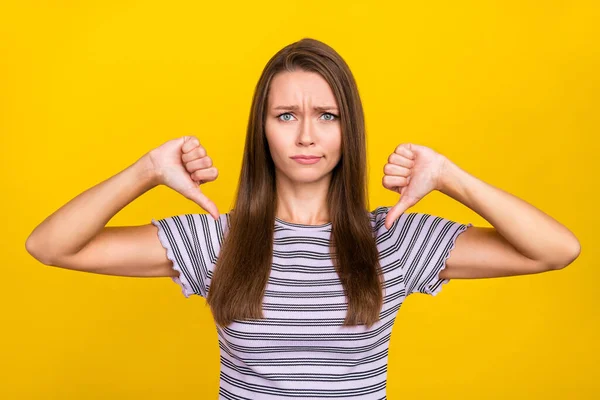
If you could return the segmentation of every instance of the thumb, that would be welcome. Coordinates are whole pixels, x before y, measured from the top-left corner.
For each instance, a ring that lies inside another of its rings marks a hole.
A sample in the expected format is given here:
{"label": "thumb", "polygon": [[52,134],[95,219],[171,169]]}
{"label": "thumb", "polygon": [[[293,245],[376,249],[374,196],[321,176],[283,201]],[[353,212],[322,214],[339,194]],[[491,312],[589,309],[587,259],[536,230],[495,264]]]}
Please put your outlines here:
{"label": "thumb", "polygon": [[388,212],[385,221],[385,227],[389,230],[395,221],[397,219],[409,208],[416,204],[412,199],[404,195],[402,195],[400,199]]}
{"label": "thumb", "polygon": [[213,219],[218,220],[220,213],[215,203],[206,196],[199,188],[195,188],[195,190],[188,191],[186,197],[193,201],[205,210],[209,212]]}

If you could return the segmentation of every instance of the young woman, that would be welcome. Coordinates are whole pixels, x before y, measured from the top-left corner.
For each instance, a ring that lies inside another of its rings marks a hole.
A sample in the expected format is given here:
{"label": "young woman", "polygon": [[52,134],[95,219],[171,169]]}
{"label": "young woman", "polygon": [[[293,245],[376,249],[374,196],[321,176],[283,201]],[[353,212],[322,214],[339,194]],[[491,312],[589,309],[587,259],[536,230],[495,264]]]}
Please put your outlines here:
{"label": "young woman", "polygon": [[[368,208],[364,112],[355,81],[346,63],[332,48],[319,41],[306,38],[283,48],[267,63],[254,93],[235,207],[223,215],[198,186],[216,179],[219,173],[196,136],[185,136],[169,141],[145,154],[128,168],[76,197],[42,222],[26,241],[28,252],[45,264],[87,272],[126,276],[169,276],[181,286],[184,296],[199,295],[206,298],[216,322],[221,354],[220,399],[272,399],[291,398],[382,399],[386,398],[387,354],[393,323],[403,302],[410,293],[437,294],[450,279],[486,278],[537,273],[563,268],[579,256],[579,242],[567,228],[531,205],[468,174],[444,156],[424,146],[407,143],[396,146],[384,167],[383,186],[400,194],[400,201],[392,207]],[[144,226],[106,227],[106,223],[127,204],[157,185],[166,185],[201,206],[208,214],[187,214],[156,220]],[[435,189],[468,206],[492,224],[493,228],[471,226],[428,214],[404,212]]]}

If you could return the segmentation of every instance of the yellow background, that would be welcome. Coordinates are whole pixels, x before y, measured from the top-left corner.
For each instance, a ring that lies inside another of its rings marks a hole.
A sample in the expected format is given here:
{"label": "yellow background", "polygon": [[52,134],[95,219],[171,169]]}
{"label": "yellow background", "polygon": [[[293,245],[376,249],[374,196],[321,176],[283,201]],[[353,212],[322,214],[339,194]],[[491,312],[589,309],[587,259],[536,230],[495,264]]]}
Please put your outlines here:
{"label": "yellow background", "polygon": [[[407,299],[398,315],[389,352],[388,399],[588,399],[600,397],[598,258],[598,137],[600,122],[600,6],[595,1],[443,1],[427,2],[269,1],[236,3],[192,1],[13,1],[0,4],[0,140],[3,262],[0,397],[10,399],[128,399],[217,398],[219,357],[216,329],[202,297],[185,298],[170,279],[127,278],[83,273],[42,265],[25,251],[25,240],[37,224],[76,195],[126,168],[144,153],[170,139],[191,134],[198,136],[221,173],[218,180],[202,187],[224,213],[230,210],[238,178],[251,98],[259,76],[268,59],[283,46],[307,36],[321,40],[335,48],[349,64],[358,82],[367,122],[371,208],[395,204],[399,195],[382,187],[383,166],[396,145],[410,141],[435,149],[475,176],[531,203],[570,228],[583,244],[581,256],[563,271],[507,278],[451,281],[437,297],[416,294]],[[147,224],[153,218],[203,211],[194,203],[164,186],[151,190],[124,208],[109,222],[110,226]],[[436,191],[407,211],[428,213],[479,226],[490,225],[475,212]]]}

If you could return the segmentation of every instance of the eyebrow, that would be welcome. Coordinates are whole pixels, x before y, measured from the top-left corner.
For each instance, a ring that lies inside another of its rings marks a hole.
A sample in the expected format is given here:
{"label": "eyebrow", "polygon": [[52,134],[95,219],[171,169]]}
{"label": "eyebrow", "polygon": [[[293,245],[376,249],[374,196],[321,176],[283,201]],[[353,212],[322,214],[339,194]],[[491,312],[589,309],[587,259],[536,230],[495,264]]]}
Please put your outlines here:
{"label": "eyebrow", "polygon": [[[288,110],[295,111],[299,110],[299,106],[295,105],[281,105],[273,108],[275,109],[273,110]],[[338,110],[338,108],[334,106],[316,106],[312,108],[316,111]]]}

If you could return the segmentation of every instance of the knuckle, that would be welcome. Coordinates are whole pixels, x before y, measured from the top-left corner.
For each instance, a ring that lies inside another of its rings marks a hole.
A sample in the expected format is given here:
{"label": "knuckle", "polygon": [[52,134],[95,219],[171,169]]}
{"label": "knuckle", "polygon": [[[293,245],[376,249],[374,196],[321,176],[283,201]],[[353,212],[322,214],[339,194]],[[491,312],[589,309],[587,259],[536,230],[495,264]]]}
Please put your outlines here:
{"label": "knuckle", "polygon": [[206,160],[208,159],[205,157],[202,158],[198,160],[198,166],[199,164],[200,168],[205,169],[209,168],[211,166],[210,164],[210,160]]}
{"label": "knuckle", "polygon": [[217,178],[218,176],[218,172],[217,168],[213,167],[209,168],[198,169],[191,173],[192,178],[196,180],[202,180],[205,182],[209,180],[213,180]]}
{"label": "knuckle", "polygon": [[191,149],[189,153],[192,158],[198,158],[200,154],[200,147],[196,147],[192,149]]}
{"label": "knuckle", "polygon": [[185,163],[185,167],[188,172],[193,172],[198,169],[198,163],[195,161],[197,160],[192,160]]}

